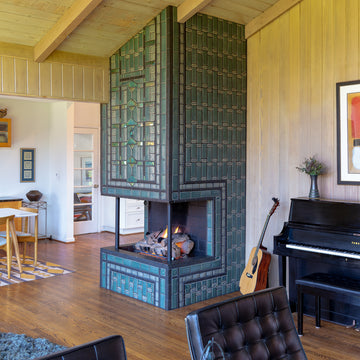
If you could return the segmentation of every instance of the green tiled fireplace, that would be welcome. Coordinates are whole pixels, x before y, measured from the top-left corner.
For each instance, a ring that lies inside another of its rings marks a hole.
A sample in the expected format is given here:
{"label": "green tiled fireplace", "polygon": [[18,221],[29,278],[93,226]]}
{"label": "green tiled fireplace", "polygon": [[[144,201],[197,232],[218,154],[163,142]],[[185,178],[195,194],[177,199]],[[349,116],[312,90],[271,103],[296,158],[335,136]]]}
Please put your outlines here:
{"label": "green tiled fireplace", "polygon": [[131,246],[102,248],[101,253],[101,286],[167,310],[173,309],[238,290],[238,284],[241,272],[244,267],[245,231],[246,103],[246,42],[244,38],[244,26],[201,14],[194,16],[184,24],[176,23],[176,8],[169,7],[163,11],[140,32],[111,57],[111,102],[102,107],[102,195],[141,199],[145,200],[145,232],[152,228],[150,213],[154,203],[163,203],[168,212],[162,218],[165,225],[172,225],[171,212],[181,204],[200,203],[206,220],[197,222],[203,229],[201,237],[195,245],[195,249],[202,249],[186,259],[174,260],[170,257],[161,259],[134,253]]}

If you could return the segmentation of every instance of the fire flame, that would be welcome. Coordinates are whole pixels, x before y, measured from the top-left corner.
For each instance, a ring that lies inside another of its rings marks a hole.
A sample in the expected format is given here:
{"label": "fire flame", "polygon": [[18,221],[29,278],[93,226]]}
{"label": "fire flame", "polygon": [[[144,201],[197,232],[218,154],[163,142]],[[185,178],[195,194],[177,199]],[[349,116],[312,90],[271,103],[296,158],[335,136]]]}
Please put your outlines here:
{"label": "fire flame", "polygon": [[[168,238],[168,227],[166,227],[166,228],[162,234],[161,235],[162,238]],[[180,226],[177,226],[174,232],[174,234],[179,233],[180,231]]]}
{"label": "fire flame", "polygon": [[167,238],[168,236],[168,229],[167,227],[161,237],[163,238]]}

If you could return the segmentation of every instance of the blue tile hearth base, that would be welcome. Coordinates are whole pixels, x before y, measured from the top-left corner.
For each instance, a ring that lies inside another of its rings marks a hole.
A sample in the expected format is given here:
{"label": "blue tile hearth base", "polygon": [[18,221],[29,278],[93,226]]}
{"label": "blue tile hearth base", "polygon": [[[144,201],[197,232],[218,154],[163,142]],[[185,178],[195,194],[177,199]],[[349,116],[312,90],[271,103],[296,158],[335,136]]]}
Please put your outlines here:
{"label": "blue tile hearth base", "polygon": [[132,252],[125,249],[117,250],[113,247],[101,248],[101,261],[100,286],[115,292],[144,302],[166,310],[174,309],[212,298],[227,292],[227,286],[226,275],[221,268],[221,261],[212,257],[208,256],[176,260],[169,264],[165,261]]}

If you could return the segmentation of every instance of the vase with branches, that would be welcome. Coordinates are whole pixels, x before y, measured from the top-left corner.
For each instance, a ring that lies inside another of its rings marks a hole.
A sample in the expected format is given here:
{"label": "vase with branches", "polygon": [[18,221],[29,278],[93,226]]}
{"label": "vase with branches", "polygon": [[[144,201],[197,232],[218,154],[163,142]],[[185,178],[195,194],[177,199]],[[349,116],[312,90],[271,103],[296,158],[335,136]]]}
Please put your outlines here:
{"label": "vase with branches", "polygon": [[326,168],[324,164],[316,159],[315,156],[311,156],[313,157],[305,158],[305,159],[303,163],[296,167],[296,169],[309,175],[310,175],[311,181],[311,185],[309,194],[309,198],[312,199],[316,199],[320,198],[319,192],[317,184],[317,179],[318,175],[324,174],[326,170]]}

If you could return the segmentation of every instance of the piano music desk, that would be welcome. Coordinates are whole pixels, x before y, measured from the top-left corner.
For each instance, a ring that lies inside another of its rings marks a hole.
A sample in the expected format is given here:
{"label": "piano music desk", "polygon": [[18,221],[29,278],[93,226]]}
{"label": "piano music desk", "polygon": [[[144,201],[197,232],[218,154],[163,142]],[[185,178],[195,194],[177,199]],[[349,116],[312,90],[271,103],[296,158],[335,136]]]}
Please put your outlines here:
{"label": "piano music desk", "polygon": [[360,298],[360,286],[359,281],[345,277],[323,273],[314,273],[316,274],[311,274],[295,281],[297,290],[298,304],[298,334],[303,336],[303,297],[304,293],[310,294],[315,296],[315,307],[316,327],[320,329],[321,307],[321,297],[325,297],[329,299],[340,301],[340,302],[358,305]]}

